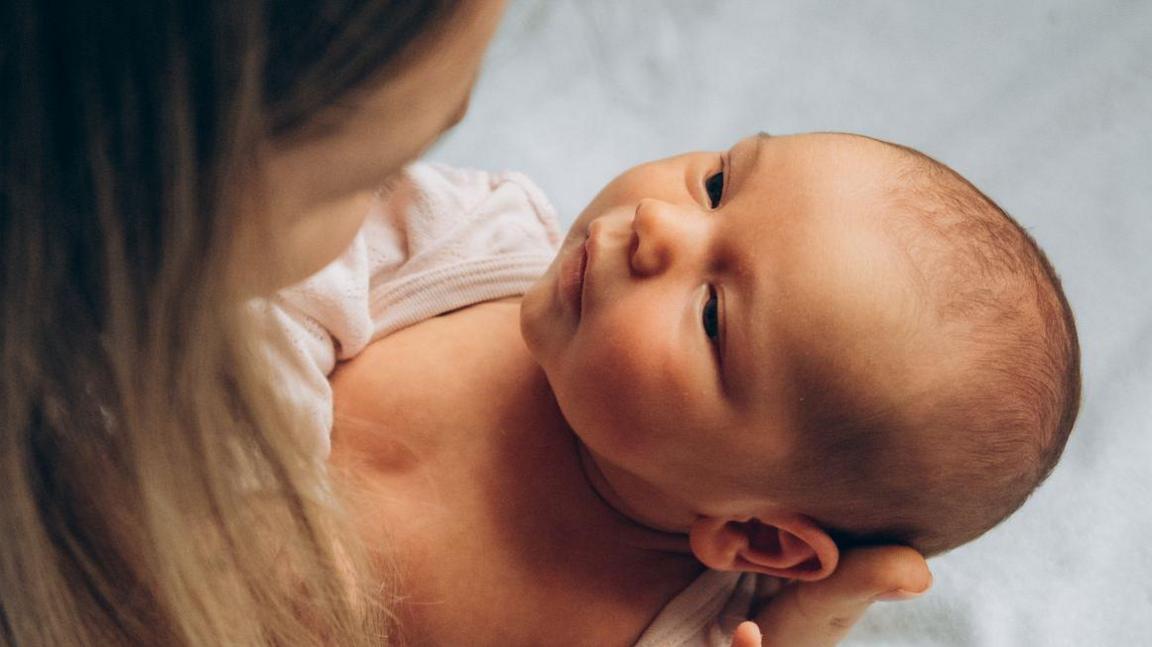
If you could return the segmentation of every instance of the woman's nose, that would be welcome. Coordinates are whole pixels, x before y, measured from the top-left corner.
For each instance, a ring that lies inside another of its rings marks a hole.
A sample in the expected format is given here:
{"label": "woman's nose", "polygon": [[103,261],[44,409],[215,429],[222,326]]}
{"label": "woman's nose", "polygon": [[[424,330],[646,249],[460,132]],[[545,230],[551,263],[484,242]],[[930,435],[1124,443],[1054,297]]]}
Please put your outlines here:
{"label": "woman's nose", "polygon": [[644,276],[656,275],[693,259],[702,242],[702,234],[696,221],[701,216],[687,208],[653,199],[643,199],[637,206],[632,223],[634,240],[631,256],[631,265],[634,272]]}

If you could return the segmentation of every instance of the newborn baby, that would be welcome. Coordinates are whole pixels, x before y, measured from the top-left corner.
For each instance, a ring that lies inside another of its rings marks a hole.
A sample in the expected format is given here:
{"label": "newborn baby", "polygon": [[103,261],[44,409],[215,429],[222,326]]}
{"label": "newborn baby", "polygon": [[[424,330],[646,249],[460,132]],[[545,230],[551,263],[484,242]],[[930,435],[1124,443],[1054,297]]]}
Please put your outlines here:
{"label": "newborn baby", "polygon": [[834,542],[901,542],[932,555],[974,539],[1015,510],[1055,466],[1078,409],[1078,351],[1072,318],[1055,274],[1031,238],[986,197],[948,168],[913,150],[861,137],[833,135],[760,136],[742,141],[726,154],[691,154],[635,168],[611,182],[576,221],[549,273],[524,297],[522,323],[526,344],[548,377],[563,413],[588,454],[591,479],[614,506],[645,525],[691,534],[696,555],[711,568],[754,569],[781,575],[824,575],[835,563]]}
{"label": "newborn baby", "polygon": [[[1017,509],[1057,462],[1077,412],[1079,391],[1078,351],[1073,320],[1054,273],[1032,239],[981,193],[948,168],[913,150],[854,135],[816,134],[744,139],[726,153],[693,153],[639,166],[613,180],[577,219],[545,274],[519,299],[444,305],[431,317],[392,333],[376,324],[371,347],[332,340],[342,356],[359,355],[333,375],[336,404],[332,464],[367,541],[391,547],[379,563],[399,580],[402,633],[416,644],[719,644],[750,605],[753,574],[814,581],[833,573],[841,550],[862,544],[902,542],[930,556],[976,538]],[[285,299],[292,319],[313,330],[330,327],[307,302],[324,301],[321,281]],[[389,198],[392,211],[439,201],[428,187]],[[409,248],[412,234],[393,216],[389,234],[371,219],[365,230]],[[479,209],[445,210],[438,218],[474,221]],[[526,189],[532,212],[548,221],[535,190]],[[499,210],[517,209],[505,193]],[[469,245],[452,243],[448,259]],[[482,190],[504,191],[490,179]]]}

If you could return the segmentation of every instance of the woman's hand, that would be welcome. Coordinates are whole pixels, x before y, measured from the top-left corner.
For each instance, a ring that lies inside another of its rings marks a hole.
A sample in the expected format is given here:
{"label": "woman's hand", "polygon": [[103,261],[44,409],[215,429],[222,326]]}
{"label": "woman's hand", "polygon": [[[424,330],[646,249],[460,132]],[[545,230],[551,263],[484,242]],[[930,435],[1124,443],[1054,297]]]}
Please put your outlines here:
{"label": "woman's hand", "polygon": [[826,579],[814,582],[797,582],[786,587],[773,597],[753,622],[745,622],[738,628],[733,640],[733,647],[785,646],[790,647],[820,647],[837,645],[874,601],[908,599],[916,597],[931,588],[932,577],[924,558],[912,548],[894,546],[857,548],[844,554],[836,571]]}

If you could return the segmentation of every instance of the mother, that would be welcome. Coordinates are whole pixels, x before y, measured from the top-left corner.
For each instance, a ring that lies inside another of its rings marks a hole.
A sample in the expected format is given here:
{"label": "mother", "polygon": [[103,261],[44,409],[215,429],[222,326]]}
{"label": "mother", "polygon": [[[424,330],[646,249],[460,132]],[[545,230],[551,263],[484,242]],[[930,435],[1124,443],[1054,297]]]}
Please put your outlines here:
{"label": "mother", "polygon": [[[275,382],[260,360],[261,336],[246,305],[250,298],[309,275],[339,253],[360,223],[370,191],[420,153],[462,116],[481,55],[500,15],[501,3],[484,0],[224,0],[3,2],[0,16],[0,388],[0,645],[144,644],[379,644],[387,633],[386,611],[365,592],[378,589],[379,576],[359,575],[356,545],[325,495],[323,478],[282,413]],[[777,597],[760,618],[770,637],[782,644],[833,643],[877,594],[899,588],[923,589],[928,574],[918,554],[885,547],[850,554],[836,577]]]}

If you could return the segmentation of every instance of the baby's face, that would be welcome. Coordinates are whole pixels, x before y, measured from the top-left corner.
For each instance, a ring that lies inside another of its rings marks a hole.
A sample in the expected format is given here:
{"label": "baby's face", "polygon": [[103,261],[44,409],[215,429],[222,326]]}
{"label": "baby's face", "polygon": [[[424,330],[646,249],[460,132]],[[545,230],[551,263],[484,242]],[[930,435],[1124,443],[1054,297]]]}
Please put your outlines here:
{"label": "baby's face", "polygon": [[800,407],[807,393],[796,375],[804,368],[831,371],[851,389],[892,390],[904,385],[923,335],[917,325],[917,300],[908,264],[881,224],[890,203],[885,197],[898,158],[891,147],[862,137],[822,134],[744,139],[726,152],[691,153],[635,167],[609,183],[577,219],[547,273],[523,298],[522,327],[529,349],[546,373],[562,410],[619,502],[638,517],[662,527],[677,526],[690,515],[732,513],[748,483],[769,470],[782,474],[798,441]]}

